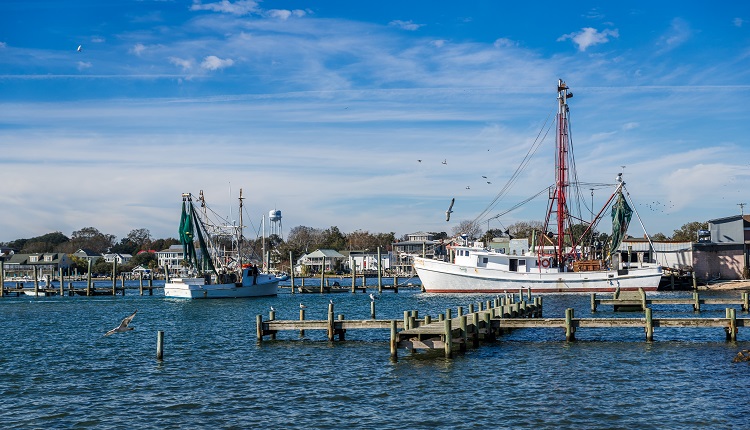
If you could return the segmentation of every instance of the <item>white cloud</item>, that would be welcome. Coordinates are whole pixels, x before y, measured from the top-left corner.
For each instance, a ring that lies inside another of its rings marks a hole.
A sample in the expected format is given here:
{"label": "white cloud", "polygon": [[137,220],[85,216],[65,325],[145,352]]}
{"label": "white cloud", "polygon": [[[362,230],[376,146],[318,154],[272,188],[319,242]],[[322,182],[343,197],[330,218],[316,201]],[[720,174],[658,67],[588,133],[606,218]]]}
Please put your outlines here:
{"label": "white cloud", "polygon": [[637,128],[641,125],[637,122],[629,122],[625,124],[622,126],[623,130],[632,130]]}
{"label": "white cloud", "polygon": [[212,56],[207,56],[201,64],[201,67],[208,70],[216,70],[221,69],[232,66],[235,62],[231,59],[222,59],[218,57],[211,55]]}
{"label": "white cloud", "polygon": [[398,27],[405,30],[411,31],[415,31],[419,29],[421,27],[425,25],[423,24],[419,24],[413,23],[413,21],[412,20],[406,21],[398,20],[394,20],[389,23],[389,25]]}
{"label": "white cloud", "polygon": [[88,62],[78,61],[77,64],[77,69],[82,71],[88,69],[92,67],[92,63]]}
{"label": "white cloud", "polygon": [[733,25],[737,27],[742,27],[745,21],[741,18],[734,18],[733,21]]}
{"label": "white cloud", "polygon": [[0,48],[6,48],[7,46],[8,45],[4,42],[0,42]]}
{"label": "white cloud", "polygon": [[140,56],[142,52],[146,49],[146,46],[140,43],[135,44],[129,51],[135,55]]}
{"label": "white cloud", "polygon": [[266,12],[265,15],[271,18],[283,20],[286,20],[292,16],[297,17],[304,17],[307,13],[306,11],[297,9],[295,10],[271,9]]}
{"label": "white cloud", "polygon": [[180,67],[185,70],[191,69],[193,67],[193,63],[192,60],[188,59],[184,59],[177,57],[169,57],[169,62]]}
{"label": "white cloud", "polygon": [[510,39],[506,38],[499,38],[494,42],[494,46],[498,48],[503,47],[514,47],[518,46],[518,43]]}
{"label": "white cloud", "polygon": [[446,40],[444,39],[439,39],[431,42],[434,46],[439,48],[444,46],[446,42]]}
{"label": "white cloud", "polygon": [[203,10],[226,13],[240,16],[259,12],[260,10],[256,1],[248,0],[240,0],[233,3],[228,0],[223,0],[219,2],[203,4],[199,0],[195,0],[190,10],[197,11]]}
{"label": "white cloud", "polygon": [[594,28],[586,27],[580,31],[567,34],[559,37],[556,41],[572,40],[578,47],[578,51],[584,51],[591,46],[609,42],[609,37],[616,38],[620,37],[617,29],[610,30],[608,29],[602,30],[601,32]]}

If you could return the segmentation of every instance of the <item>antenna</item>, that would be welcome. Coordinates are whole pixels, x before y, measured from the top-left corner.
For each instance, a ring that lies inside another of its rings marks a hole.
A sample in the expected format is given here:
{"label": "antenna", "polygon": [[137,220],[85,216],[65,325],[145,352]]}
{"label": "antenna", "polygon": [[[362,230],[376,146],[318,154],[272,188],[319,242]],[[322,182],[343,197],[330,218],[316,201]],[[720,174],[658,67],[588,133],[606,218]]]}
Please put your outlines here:
{"label": "antenna", "polygon": [[739,203],[736,205],[740,206],[741,210],[741,216],[745,217],[744,216],[744,206],[748,204],[746,203]]}

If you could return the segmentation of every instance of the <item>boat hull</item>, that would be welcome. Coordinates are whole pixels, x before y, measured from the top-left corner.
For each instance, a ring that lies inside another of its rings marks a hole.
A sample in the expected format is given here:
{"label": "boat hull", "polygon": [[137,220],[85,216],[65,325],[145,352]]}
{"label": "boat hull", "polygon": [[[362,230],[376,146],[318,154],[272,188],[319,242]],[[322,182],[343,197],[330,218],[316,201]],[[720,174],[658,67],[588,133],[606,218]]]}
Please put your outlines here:
{"label": "boat hull", "polygon": [[423,286],[424,291],[430,293],[500,293],[530,289],[534,293],[583,293],[625,291],[634,291],[641,288],[645,291],[656,291],[662,275],[661,267],[632,268],[621,274],[616,270],[554,273],[514,272],[504,270],[465,266],[441,261],[414,257],[414,266]]}
{"label": "boat hull", "polygon": [[264,276],[262,275],[257,277],[257,282],[254,286],[251,279],[246,279],[241,283],[206,284],[204,278],[175,278],[165,284],[164,291],[166,297],[176,298],[195,299],[234,298],[273,296],[278,295],[278,285],[279,281],[273,276]]}

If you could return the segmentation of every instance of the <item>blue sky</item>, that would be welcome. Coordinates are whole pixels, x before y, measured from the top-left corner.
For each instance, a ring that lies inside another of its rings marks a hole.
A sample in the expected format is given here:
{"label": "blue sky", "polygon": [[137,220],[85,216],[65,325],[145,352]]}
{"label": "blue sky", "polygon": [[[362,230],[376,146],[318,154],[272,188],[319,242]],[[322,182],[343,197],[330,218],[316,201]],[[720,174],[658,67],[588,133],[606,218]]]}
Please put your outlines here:
{"label": "blue sky", "polygon": [[[378,232],[450,231],[459,221],[475,219],[502,189],[555,109],[557,78],[565,79],[575,95],[570,101],[573,141],[581,181],[610,184],[623,166],[628,190],[649,233],[670,233],[686,223],[740,214],[738,203],[749,203],[750,175],[750,5],[746,2],[570,2],[561,6],[560,2],[334,1],[62,1],[8,0],[0,3],[0,175],[1,181],[0,242],[58,231],[68,234],[89,225],[121,238],[134,228],[148,228],[154,237],[176,237],[181,193],[203,190],[210,205],[226,213],[243,187],[249,218],[257,231],[262,215],[275,208],[282,211],[284,232],[297,225]],[[487,216],[501,213],[552,183],[554,140],[550,134],[512,189]],[[546,200],[539,200],[488,223],[493,229],[522,220],[543,220]],[[603,204],[608,191],[596,187],[594,206]],[[449,199],[456,198],[451,222],[444,221]]]}

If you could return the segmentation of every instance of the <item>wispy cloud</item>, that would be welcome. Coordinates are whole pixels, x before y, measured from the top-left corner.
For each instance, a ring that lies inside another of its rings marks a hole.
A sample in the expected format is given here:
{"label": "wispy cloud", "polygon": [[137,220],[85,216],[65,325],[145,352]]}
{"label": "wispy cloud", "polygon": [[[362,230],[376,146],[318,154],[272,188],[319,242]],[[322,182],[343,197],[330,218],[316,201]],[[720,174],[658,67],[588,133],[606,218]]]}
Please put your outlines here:
{"label": "wispy cloud", "polygon": [[512,40],[507,38],[497,38],[493,44],[493,45],[498,48],[505,47],[514,47],[518,46],[518,42]]}
{"label": "wispy cloud", "polygon": [[145,45],[141,43],[136,43],[130,50],[131,53],[135,55],[139,56],[146,50],[146,46]]}
{"label": "wispy cloud", "polygon": [[272,9],[265,12],[265,15],[269,17],[282,20],[286,20],[293,16],[299,18],[304,17],[307,13],[306,11],[298,9],[294,10]]}
{"label": "wispy cloud", "polygon": [[579,51],[584,51],[592,46],[609,42],[610,38],[619,38],[619,33],[617,29],[605,29],[601,31],[590,27],[586,27],[577,32],[570,33],[559,37],[556,41],[572,40],[575,45],[577,45]]}
{"label": "wispy cloud", "polygon": [[210,11],[226,13],[241,16],[261,12],[257,2],[250,0],[239,0],[234,3],[228,0],[223,0],[218,2],[202,4],[200,0],[194,0],[194,2],[190,9],[194,11]]}
{"label": "wispy cloud", "polygon": [[742,27],[745,22],[746,21],[741,18],[738,17],[733,19],[733,25],[737,27]]}
{"label": "wispy cloud", "polygon": [[411,20],[407,21],[399,20],[394,20],[389,23],[389,25],[397,27],[403,29],[403,30],[414,31],[418,30],[421,27],[425,24],[419,24],[415,23]]}
{"label": "wispy cloud", "polygon": [[671,22],[669,28],[664,35],[662,35],[659,41],[660,51],[661,53],[677,48],[689,40],[693,32],[688,22],[680,18],[674,18]]}
{"label": "wispy cloud", "polygon": [[193,66],[193,61],[190,59],[185,59],[177,57],[169,57],[168,59],[170,63],[182,68],[184,70],[188,70],[192,68]]}

